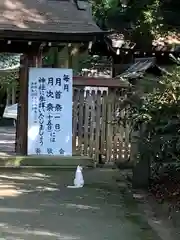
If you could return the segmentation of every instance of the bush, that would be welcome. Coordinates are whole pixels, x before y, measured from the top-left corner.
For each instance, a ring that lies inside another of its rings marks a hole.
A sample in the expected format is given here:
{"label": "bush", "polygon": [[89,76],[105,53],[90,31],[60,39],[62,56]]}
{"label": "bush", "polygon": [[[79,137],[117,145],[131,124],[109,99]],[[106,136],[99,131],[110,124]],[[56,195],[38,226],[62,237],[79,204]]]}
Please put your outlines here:
{"label": "bush", "polygon": [[131,119],[133,130],[137,130],[140,131],[139,144],[139,157],[151,158],[153,169],[153,173],[157,173],[160,167],[165,163],[178,163],[180,158],[180,75],[179,68],[178,68],[170,74],[166,74],[165,76],[160,78],[159,85],[152,92],[145,95],[141,98],[140,104],[134,106],[130,119]]}

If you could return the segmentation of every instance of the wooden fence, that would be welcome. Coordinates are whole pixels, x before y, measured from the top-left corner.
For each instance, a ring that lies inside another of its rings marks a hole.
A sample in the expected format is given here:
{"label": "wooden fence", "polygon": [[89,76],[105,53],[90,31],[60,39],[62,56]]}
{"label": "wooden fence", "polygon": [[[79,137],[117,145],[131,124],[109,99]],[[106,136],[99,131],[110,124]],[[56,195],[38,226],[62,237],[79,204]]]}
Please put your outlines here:
{"label": "wooden fence", "polygon": [[[130,158],[130,150],[129,127],[126,120],[123,124],[118,124],[116,121],[118,114],[122,119],[126,119],[127,109],[120,110],[119,107],[123,100],[126,98],[128,89],[126,85],[119,80],[109,79],[98,79],[83,78],[81,84],[79,78],[74,79],[73,110],[73,153],[79,155],[86,155],[92,157],[97,162],[101,161],[110,163],[114,163],[116,161],[123,162]],[[98,87],[98,91],[92,90],[85,90],[85,86]],[[107,91],[100,91],[99,86],[103,87],[107,87]]]}

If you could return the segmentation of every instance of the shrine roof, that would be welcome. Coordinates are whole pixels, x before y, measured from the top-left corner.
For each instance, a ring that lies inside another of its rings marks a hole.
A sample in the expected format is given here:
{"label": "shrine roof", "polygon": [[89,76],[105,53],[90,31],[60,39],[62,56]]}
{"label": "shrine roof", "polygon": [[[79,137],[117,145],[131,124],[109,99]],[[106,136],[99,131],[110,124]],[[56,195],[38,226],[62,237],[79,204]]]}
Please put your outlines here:
{"label": "shrine roof", "polygon": [[0,37],[3,37],[6,33],[8,37],[14,33],[13,37],[20,36],[24,33],[31,33],[35,38],[35,34],[39,35],[48,34],[47,37],[52,38],[51,33],[57,36],[65,34],[66,35],[95,35],[102,34],[103,32],[95,23],[92,18],[91,12],[89,7],[86,3],[86,7],[80,10],[75,1],[71,0],[7,0],[0,0]]}
{"label": "shrine roof", "polygon": [[156,64],[156,58],[154,57],[145,57],[143,58],[135,58],[135,62],[123,73],[117,76],[116,77],[116,78],[125,79],[133,79],[143,77],[145,75],[146,71],[152,67],[154,67],[159,70],[162,74],[164,74],[168,75],[170,73],[165,69],[161,67]]}

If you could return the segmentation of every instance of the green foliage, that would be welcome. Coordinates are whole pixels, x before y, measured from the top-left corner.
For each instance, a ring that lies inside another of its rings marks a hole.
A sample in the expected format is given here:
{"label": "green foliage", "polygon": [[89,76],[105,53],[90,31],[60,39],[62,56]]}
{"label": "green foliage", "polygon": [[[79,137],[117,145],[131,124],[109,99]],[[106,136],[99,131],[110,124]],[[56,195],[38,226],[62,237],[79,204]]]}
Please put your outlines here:
{"label": "green foliage", "polygon": [[91,0],[92,6],[93,14],[97,23],[100,27],[105,28],[103,29],[111,28],[111,26],[109,26],[109,20],[115,16],[117,19],[118,21],[118,16],[119,16],[122,11],[123,13],[123,9],[122,5],[119,0]]}
{"label": "green foliage", "polygon": [[16,86],[17,82],[16,80],[18,76],[18,69],[20,62],[20,56],[19,54],[1,53],[0,56],[0,87],[4,89],[11,88],[15,86]]}
{"label": "green foliage", "polygon": [[20,61],[20,56],[19,54],[5,53],[0,53],[0,70],[3,69],[13,67],[16,65],[18,65]]}
{"label": "green foliage", "polygon": [[158,34],[165,35],[170,33],[168,32],[179,32],[180,21],[178,17],[180,13],[180,4],[178,0],[170,0],[166,1],[158,0],[131,0],[127,1],[111,0],[92,0],[93,14],[97,23],[102,27],[106,29],[115,29],[121,31],[129,29],[131,32],[131,36],[135,37],[135,40],[139,38],[140,35],[142,39],[155,38]]}
{"label": "green foliage", "polygon": [[133,130],[140,130],[140,154],[147,157],[151,156],[151,158],[156,162],[162,162],[179,161],[180,157],[180,72],[178,67],[171,75],[167,75],[163,77],[158,88],[154,89],[154,91],[142,97],[141,102],[138,106],[135,106],[134,110],[131,116],[131,120],[133,123]]}

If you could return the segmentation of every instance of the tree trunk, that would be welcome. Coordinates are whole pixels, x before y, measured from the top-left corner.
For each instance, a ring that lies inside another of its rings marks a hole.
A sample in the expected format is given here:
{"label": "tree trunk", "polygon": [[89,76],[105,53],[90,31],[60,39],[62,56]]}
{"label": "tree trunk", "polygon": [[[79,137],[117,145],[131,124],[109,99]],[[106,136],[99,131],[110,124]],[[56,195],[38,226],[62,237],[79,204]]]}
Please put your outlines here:
{"label": "tree trunk", "polygon": [[142,126],[139,132],[139,136],[140,140],[137,141],[137,151],[136,158],[139,154],[139,160],[136,164],[133,169],[133,173],[132,184],[133,188],[146,189],[149,187],[150,175],[150,174],[151,156],[144,153],[144,146],[141,141],[142,138],[143,140],[143,133],[145,130],[145,126]]}
{"label": "tree trunk", "polygon": [[150,158],[144,158],[142,157],[138,163],[135,166],[133,170],[133,174],[132,183],[133,188],[138,189],[147,189],[149,187],[150,173]]}

